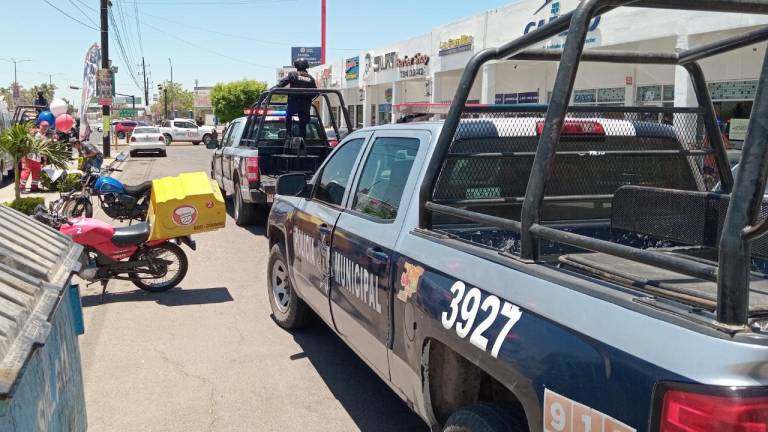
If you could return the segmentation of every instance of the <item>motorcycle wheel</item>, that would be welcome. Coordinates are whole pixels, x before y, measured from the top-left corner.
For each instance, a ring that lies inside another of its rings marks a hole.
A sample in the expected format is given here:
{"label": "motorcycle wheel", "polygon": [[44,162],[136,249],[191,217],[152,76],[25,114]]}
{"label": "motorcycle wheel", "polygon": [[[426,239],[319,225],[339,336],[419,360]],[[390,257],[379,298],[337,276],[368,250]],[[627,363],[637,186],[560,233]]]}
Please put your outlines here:
{"label": "motorcycle wheel", "polygon": [[93,217],[93,207],[91,202],[89,199],[82,198],[69,201],[65,204],[62,210],[63,215],[67,218],[74,218],[84,216],[88,218]]}
{"label": "motorcycle wheel", "polygon": [[[184,278],[188,269],[188,260],[186,254],[178,245],[171,243],[164,243],[160,245],[140,251],[129,259],[130,261],[149,260],[153,261],[163,272],[156,277],[152,278],[145,278],[149,273],[149,269],[143,268],[147,271],[131,279],[131,282],[140,289],[151,292],[163,292],[171,289],[177,286]],[[161,260],[166,262],[157,262]]]}

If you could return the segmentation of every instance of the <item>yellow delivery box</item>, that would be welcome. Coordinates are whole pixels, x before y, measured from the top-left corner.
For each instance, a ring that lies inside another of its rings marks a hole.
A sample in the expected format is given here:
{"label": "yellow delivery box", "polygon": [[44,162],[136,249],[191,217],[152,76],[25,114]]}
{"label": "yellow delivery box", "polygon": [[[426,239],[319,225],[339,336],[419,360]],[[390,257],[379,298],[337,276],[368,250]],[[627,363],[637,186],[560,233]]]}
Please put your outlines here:
{"label": "yellow delivery box", "polygon": [[174,177],[168,177],[152,180],[151,202],[148,216],[148,220],[151,230],[150,240],[165,239],[190,235],[224,228],[226,217],[226,207],[220,191],[216,183],[210,179],[206,173],[200,172],[184,173]]}

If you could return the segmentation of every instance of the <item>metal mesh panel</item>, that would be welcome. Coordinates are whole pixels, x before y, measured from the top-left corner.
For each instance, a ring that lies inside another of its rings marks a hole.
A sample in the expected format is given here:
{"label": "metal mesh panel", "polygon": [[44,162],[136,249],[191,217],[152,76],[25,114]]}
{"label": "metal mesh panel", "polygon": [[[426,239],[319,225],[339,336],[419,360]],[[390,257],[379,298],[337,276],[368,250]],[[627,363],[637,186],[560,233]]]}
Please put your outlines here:
{"label": "metal mesh panel", "polygon": [[[718,246],[730,199],[728,195],[674,190],[652,189],[633,187],[626,187],[618,190],[613,199],[613,212],[611,220],[612,228],[650,235],[656,238],[674,241],[687,244],[714,247]],[[768,258],[768,236],[763,236],[752,241],[752,256]],[[763,202],[760,209],[757,224],[768,216],[768,202]]]}
{"label": "metal mesh panel", "polygon": [[[612,195],[622,185],[636,185],[687,190],[709,191],[719,180],[714,156],[705,139],[702,115],[699,110],[692,109],[600,107],[572,108],[567,115],[553,171],[548,175],[546,196]],[[518,202],[524,195],[537,144],[543,125],[544,109],[495,108],[490,110],[467,110],[458,128],[433,193],[433,201],[442,203],[491,200]]]}

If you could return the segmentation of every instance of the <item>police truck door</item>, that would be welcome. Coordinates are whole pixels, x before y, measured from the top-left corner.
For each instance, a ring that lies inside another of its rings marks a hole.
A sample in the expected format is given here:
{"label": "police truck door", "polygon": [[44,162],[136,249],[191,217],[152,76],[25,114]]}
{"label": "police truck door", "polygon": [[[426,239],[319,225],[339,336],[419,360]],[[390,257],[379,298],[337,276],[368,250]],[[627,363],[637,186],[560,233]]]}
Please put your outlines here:
{"label": "police truck door", "polygon": [[390,295],[392,287],[392,266],[394,262],[394,250],[405,216],[407,205],[415,187],[416,175],[411,175],[413,167],[421,147],[426,147],[430,134],[425,131],[406,131],[389,130],[375,132],[365,156],[345,212],[340,215],[333,237],[331,252],[332,273],[331,298],[331,310],[337,330],[357,352],[385,377],[389,378],[387,350],[392,333],[390,329]]}
{"label": "police truck door", "polygon": [[330,311],[328,297],[330,276],[329,255],[332,233],[347,196],[347,191],[360,157],[367,134],[355,134],[354,138],[343,143],[329,158],[316,177],[312,198],[304,201],[302,207],[296,213],[292,224],[294,228],[289,240],[293,257],[294,281],[301,296],[318,314],[330,323]]}

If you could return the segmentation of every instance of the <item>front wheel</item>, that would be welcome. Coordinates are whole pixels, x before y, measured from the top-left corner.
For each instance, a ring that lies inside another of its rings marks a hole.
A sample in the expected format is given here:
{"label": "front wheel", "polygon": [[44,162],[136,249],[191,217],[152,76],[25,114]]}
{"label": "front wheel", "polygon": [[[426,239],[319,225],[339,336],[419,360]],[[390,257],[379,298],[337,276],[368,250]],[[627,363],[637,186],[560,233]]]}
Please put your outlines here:
{"label": "front wheel", "polygon": [[166,145],[170,145],[172,143],[173,139],[171,135],[169,134],[164,134],[165,141]]}
{"label": "front wheel", "polygon": [[184,278],[188,269],[188,259],[185,253],[178,245],[171,243],[164,243],[157,246],[141,250],[128,260],[137,263],[131,282],[140,289],[151,292],[164,292],[177,286]]}
{"label": "front wheel", "polygon": [[62,210],[63,216],[69,219],[83,216],[87,218],[93,218],[93,206],[90,199],[82,197],[77,199],[68,201],[64,206]]}
{"label": "front wheel", "polygon": [[281,327],[289,330],[298,329],[305,326],[311,321],[313,314],[305,302],[296,295],[290,280],[288,267],[282,245],[280,242],[271,248],[268,266],[268,279],[267,283],[270,306],[275,320]]}

